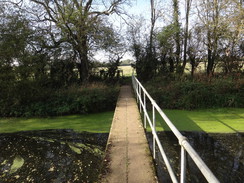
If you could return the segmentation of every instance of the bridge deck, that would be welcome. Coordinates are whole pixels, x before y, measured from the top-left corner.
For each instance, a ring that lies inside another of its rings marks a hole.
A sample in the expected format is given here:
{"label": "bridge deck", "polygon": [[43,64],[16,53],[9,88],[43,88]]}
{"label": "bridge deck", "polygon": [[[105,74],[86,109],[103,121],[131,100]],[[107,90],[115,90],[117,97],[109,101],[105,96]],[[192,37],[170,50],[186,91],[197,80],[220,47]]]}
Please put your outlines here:
{"label": "bridge deck", "polygon": [[109,145],[106,152],[108,157],[109,157],[108,170],[106,174],[102,179],[102,182],[117,183],[146,183],[157,182],[149,149],[148,145],[142,125],[140,116],[136,102],[132,95],[131,86],[122,86],[121,89],[119,98],[117,104],[108,141]]}

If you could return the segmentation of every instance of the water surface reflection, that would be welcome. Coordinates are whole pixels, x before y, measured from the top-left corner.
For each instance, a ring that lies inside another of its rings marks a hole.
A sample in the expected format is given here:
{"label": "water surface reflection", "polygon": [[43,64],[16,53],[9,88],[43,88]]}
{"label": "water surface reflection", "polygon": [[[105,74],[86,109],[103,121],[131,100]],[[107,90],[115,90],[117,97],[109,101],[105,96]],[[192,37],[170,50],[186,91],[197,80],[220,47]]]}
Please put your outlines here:
{"label": "water surface reflection", "polygon": [[[202,132],[182,132],[183,135],[187,137],[190,143],[218,179],[222,183],[242,183],[244,180],[244,142],[244,133],[228,134],[209,134]],[[175,172],[179,177],[180,167],[180,146],[178,145],[178,141],[172,132],[158,132],[159,137],[164,149],[166,153],[169,158]],[[207,182],[192,160],[188,155],[187,158],[187,182],[197,183],[200,182]],[[162,159],[157,152],[157,157],[155,162],[158,175],[160,182],[171,182],[165,166]],[[147,135],[149,142],[151,148],[152,146],[152,136],[149,132]]]}
{"label": "water surface reflection", "polygon": [[72,130],[45,130],[41,131],[22,132],[7,134],[0,134],[0,183],[6,183],[31,182],[35,183],[40,182],[45,183],[80,182],[96,182],[100,171],[100,166],[103,159],[104,152],[108,136],[108,134],[77,133]]}

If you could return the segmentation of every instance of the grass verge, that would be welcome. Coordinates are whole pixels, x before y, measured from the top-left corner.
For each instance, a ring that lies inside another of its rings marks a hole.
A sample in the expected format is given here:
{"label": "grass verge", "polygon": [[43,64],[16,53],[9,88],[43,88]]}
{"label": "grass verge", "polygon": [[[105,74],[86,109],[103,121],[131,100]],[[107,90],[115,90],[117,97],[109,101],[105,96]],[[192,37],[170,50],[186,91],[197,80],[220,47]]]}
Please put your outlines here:
{"label": "grass verge", "polygon": [[91,114],[81,115],[72,115],[55,117],[45,118],[0,118],[0,133],[10,133],[20,131],[38,130],[53,129],[72,129],[79,132],[84,131],[96,133],[107,133],[109,132],[112,121],[114,111],[110,111],[112,112],[107,112]]}
{"label": "grass verge", "polygon": [[[180,131],[203,131],[209,133],[231,133],[244,132],[244,108],[221,108],[217,109],[209,109],[189,111],[185,110],[163,110],[168,117]],[[156,123],[157,131],[169,131],[170,129],[157,112],[156,114]],[[146,128],[149,130],[149,127]]]}

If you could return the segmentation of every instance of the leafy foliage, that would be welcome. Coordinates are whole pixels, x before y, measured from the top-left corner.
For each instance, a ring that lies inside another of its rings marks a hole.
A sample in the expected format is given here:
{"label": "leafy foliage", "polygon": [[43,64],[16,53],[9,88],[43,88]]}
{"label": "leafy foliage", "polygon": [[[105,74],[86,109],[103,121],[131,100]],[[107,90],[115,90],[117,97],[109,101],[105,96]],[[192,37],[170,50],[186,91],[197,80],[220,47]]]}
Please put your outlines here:
{"label": "leafy foliage", "polygon": [[237,80],[231,79],[233,78],[216,79],[209,82],[198,80],[183,80],[177,81],[172,78],[172,80],[162,80],[162,78],[158,78],[153,82],[151,81],[146,84],[146,87],[152,96],[162,108],[175,109],[194,109],[205,108],[228,107],[244,107],[244,83],[243,79]]}
{"label": "leafy foliage", "polygon": [[116,104],[118,93],[118,89],[113,87],[92,88],[88,88],[80,89],[76,86],[65,89],[56,89],[45,87],[39,87],[38,83],[28,81],[24,82],[20,82],[14,83],[14,87],[5,88],[5,92],[1,92],[0,107],[0,116],[16,116],[14,117],[21,116],[27,117],[32,116],[52,116],[74,114],[81,114],[95,112],[100,112],[109,110],[113,110]]}

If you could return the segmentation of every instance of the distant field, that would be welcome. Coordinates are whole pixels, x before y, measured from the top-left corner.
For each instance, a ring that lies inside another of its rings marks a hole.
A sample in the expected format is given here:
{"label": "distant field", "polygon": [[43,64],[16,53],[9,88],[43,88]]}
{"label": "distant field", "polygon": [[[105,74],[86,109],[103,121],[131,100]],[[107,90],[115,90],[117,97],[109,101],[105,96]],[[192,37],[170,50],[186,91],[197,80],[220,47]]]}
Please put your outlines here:
{"label": "distant field", "polygon": [[112,112],[106,112],[93,114],[81,115],[73,115],[56,117],[44,118],[0,118],[0,133],[10,133],[20,131],[38,130],[53,129],[72,129],[79,132],[85,131],[89,132],[100,133],[108,133],[110,130],[110,128],[112,121],[114,111],[110,111]]}
{"label": "distant field", "polygon": [[133,70],[134,69],[130,66],[119,66],[119,69],[123,70],[123,75],[126,76],[132,76]]}
{"label": "distant field", "polygon": [[[195,69],[195,73],[201,73],[206,71],[206,67],[205,63],[202,62],[198,64],[198,65]],[[191,71],[191,64],[189,63],[187,63],[184,71],[186,73],[190,73]]]}
{"label": "distant field", "polygon": [[[168,117],[180,131],[203,131],[209,133],[229,133],[244,132],[244,108],[222,108],[218,109],[207,109],[190,111],[182,110],[163,110]],[[158,114],[156,114],[156,120],[157,130],[159,131],[170,130],[166,124]]]}
{"label": "distant field", "polygon": [[[132,76],[133,70],[133,69],[130,65],[126,66],[128,65],[124,66],[120,66],[117,68],[123,70],[123,76]],[[98,71],[103,70],[107,71],[107,68],[105,67],[96,67],[98,68],[94,68],[93,71],[96,72],[100,72]]]}

